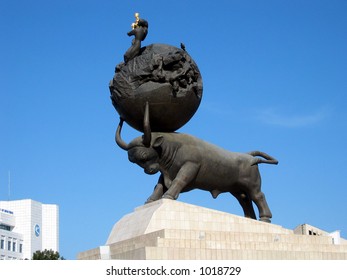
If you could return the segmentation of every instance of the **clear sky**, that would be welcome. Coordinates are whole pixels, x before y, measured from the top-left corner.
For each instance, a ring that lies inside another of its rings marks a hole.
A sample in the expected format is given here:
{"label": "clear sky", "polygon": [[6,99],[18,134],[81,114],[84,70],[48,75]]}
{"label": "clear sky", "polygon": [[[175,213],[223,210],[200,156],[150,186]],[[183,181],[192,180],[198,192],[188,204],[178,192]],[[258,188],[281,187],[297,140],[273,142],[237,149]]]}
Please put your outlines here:
{"label": "clear sky", "polygon": [[[45,203],[59,204],[60,210],[60,254],[69,259],[75,259],[78,252],[104,245],[114,223],[143,203],[151,193],[159,175],[147,176],[141,168],[129,162],[126,153],[114,143],[114,134],[120,118],[110,102],[108,84],[114,74],[114,69],[132,42],[127,35],[136,12],[149,21],[149,32],[143,46],[155,43],[164,43],[179,47],[182,41],[199,67],[203,77],[204,89],[201,105],[192,120],[180,130],[232,151],[245,152],[258,149],[279,159],[279,166],[260,165],[263,182],[262,187],[273,215],[272,223],[291,229],[305,222],[327,231],[341,230],[342,237],[347,238],[347,173],[346,169],[347,139],[347,0],[282,0],[152,1],[80,0],[38,1],[0,0],[0,200],[8,200],[8,171],[11,175],[10,200],[32,198]],[[234,196],[223,194],[214,200],[208,192],[196,190],[178,197],[182,201],[243,216],[242,210]],[[125,124],[123,131],[124,140],[128,141],[141,134]]]}

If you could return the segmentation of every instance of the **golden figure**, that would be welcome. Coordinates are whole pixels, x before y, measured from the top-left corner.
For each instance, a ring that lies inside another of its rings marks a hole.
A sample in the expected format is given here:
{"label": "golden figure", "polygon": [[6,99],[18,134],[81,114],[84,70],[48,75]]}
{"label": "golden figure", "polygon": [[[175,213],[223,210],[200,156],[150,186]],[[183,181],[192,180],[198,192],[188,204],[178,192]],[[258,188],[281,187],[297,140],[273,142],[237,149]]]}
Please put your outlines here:
{"label": "golden figure", "polygon": [[134,29],[138,27],[139,19],[140,21],[139,14],[140,13],[135,13],[135,17],[136,21],[135,22],[131,24],[132,29]]}

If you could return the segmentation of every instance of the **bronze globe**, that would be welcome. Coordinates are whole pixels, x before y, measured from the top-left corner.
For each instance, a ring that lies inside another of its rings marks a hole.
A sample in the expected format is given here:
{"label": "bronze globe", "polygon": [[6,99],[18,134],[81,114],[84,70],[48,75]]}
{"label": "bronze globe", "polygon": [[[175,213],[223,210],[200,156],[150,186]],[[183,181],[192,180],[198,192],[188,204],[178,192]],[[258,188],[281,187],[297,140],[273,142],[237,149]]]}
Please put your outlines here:
{"label": "bronze globe", "polygon": [[180,128],[188,122],[197,110],[200,104],[203,90],[201,74],[195,62],[185,50],[173,46],[162,44],[153,44],[140,49],[140,53],[135,57],[126,63],[122,63],[117,66],[115,74],[109,85],[113,105],[122,119],[132,127],[143,132],[143,121],[146,102],[149,104],[149,114],[151,129],[153,131],[172,132]]}

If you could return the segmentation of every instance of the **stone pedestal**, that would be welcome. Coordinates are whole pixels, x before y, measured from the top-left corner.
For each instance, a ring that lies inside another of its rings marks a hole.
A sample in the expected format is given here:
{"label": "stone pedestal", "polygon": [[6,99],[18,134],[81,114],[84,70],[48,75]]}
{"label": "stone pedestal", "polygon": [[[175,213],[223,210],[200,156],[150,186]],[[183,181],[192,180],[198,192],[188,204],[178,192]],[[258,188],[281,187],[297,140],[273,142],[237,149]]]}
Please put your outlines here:
{"label": "stone pedestal", "polygon": [[136,208],[135,211],[125,216],[115,224],[105,245],[78,254],[78,259],[118,259],[141,260],[215,259],[244,259],[249,260],[260,259],[264,260],[279,259],[347,259],[347,241],[339,237],[336,243],[336,237],[327,234],[315,235],[309,235],[295,234],[293,230],[286,229],[278,225],[270,224],[219,211],[171,200],[164,199]]}

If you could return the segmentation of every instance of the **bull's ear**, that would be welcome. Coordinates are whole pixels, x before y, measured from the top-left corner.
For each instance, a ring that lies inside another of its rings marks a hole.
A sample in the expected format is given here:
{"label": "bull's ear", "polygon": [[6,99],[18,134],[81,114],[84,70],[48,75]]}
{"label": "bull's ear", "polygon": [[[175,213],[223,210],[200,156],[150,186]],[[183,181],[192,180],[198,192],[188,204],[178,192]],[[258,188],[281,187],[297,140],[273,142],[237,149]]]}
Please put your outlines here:
{"label": "bull's ear", "polygon": [[157,148],[161,146],[164,140],[164,137],[162,136],[158,136],[154,141],[152,145],[152,147]]}

